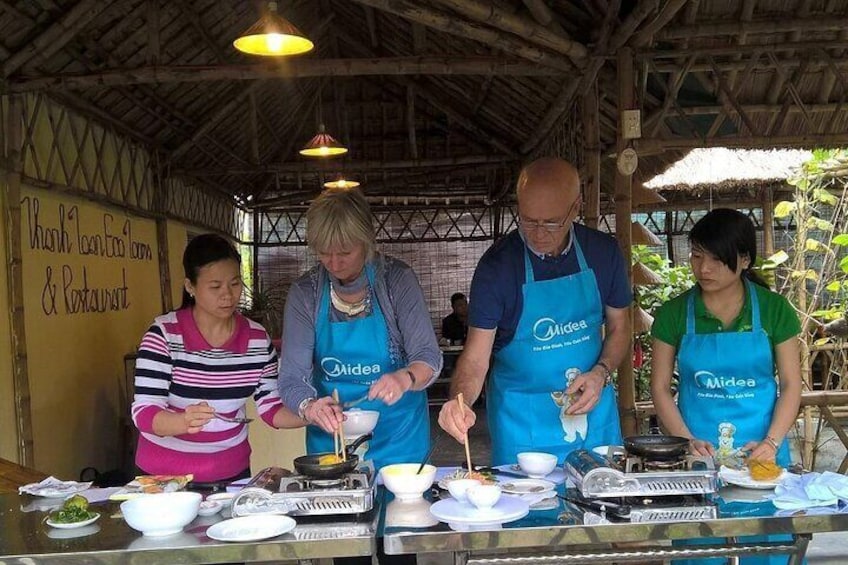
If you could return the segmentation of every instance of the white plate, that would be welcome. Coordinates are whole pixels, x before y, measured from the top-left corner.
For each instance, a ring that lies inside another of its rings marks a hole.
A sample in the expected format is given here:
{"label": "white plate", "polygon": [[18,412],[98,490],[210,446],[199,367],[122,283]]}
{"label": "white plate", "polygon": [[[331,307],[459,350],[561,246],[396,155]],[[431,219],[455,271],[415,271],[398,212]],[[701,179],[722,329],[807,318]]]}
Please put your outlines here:
{"label": "white plate", "polygon": [[531,479],[513,479],[506,482],[501,482],[500,485],[503,493],[520,495],[542,493],[551,491],[555,488],[555,484],[549,481],[541,479]]}
{"label": "white plate", "polygon": [[784,469],[781,474],[777,479],[770,481],[756,481],[750,477],[750,471],[746,468],[739,470],[734,470],[722,465],[719,471],[719,477],[726,483],[744,488],[765,490],[774,488],[783,480],[791,474]]}
{"label": "white plate", "polygon": [[206,532],[207,537],[220,541],[235,542],[256,541],[276,537],[289,532],[296,527],[296,521],[287,516],[269,515],[261,516],[248,516],[229,519],[215,524],[209,527]]}
{"label": "white plate", "polygon": [[28,485],[26,492],[35,496],[50,498],[64,498],[81,492],[91,487],[91,482],[81,483],[69,481],[67,482],[62,482],[44,486],[32,485]]}
{"label": "white plate", "polygon": [[455,524],[468,524],[472,525],[491,524],[501,524],[517,520],[529,514],[529,505],[521,499],[512,497],[502,497],[493,508],[483,511],[467,503],[461,503],[453,499],[440,500],[430,507],[430,513],[440,521]]}
{"label": "white plate", "polygon": [[[565,482],[566,478],[563,467],[562,465],[558,465],[551,473],[541,479],[543,479],[552,482],[555,484],[561,484]],[[519,464],[514,464],[510,465],[505,465],[497,466],[498,469],[512,473],[530,477],[520,468]],[[505,477],[501,476],[502,481],[508,480]]]}
{"label": "white plate", "polygon": [[94,516],[86,520],[70,523],[66,523],[54,522],[48,518],[44,521],[49,527],[60,529],[73,529],[83,527],[93,523],[99,519],[100,513],[94,512]]}

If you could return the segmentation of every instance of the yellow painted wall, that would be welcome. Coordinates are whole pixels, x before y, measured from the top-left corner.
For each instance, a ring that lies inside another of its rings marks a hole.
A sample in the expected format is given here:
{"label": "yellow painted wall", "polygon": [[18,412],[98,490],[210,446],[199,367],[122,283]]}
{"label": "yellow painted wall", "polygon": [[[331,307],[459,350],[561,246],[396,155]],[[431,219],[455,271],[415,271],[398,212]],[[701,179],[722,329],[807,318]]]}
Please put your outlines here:
{"label": "yellow painted wall", "polygon": [[[12,375],[11,352],[10,317],[8,285],[6,264],[8,264],[6,240],[7,228],[7,219],[4,214],[0,212],[0,266],[0,298],[0,310],[3,314],[0,324],[0,458],[18,462],[18,455],[16,441],[17,437]],[[5,180],[5,175],[0,175],[0,204],[7,197],[7,191]]]}
{"label": "yellow painted wall", "polygon": [[22,189],[22,245],[25,313],[32,410],[35,468],[65,478],[76,478],[83,467],[93,466],[102,471],[118,467],[120,460],[120,412],[125,409],[120,397],[120,383],[124,375],[124,355],[134,350],[147,327],[161,308],[155,222],[75,198],[37,189]]}

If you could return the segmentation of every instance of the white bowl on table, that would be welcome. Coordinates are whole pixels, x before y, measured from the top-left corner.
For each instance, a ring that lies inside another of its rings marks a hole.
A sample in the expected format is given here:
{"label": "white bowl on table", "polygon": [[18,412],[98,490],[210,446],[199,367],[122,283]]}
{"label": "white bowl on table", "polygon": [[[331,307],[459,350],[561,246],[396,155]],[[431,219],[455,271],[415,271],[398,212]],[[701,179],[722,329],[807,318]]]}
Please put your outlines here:
{"label": "white bowl on table", "polygon": [[502,491],[498,485],[475,485],[466,490],[466,495],[469,502],[481,511],[488,511],[492,509],[501,497]]}
{"label": "white bowl on table", "polygon": [[356,408],[352,408],[343,412],[345,419],[343,425],[345,439],[354,439],[366,434],[371,433],[375,428],[379,418],[379,412],[372,410],[361,410]]}
{"label": "white bowl on table", "polygon": [[184,526],[193,521],[198,515],[202,498],[201,493],[181,491],[177,492],[153,494],[145,494],[123,502],[120,507],[123,516],[128,525],[148,536],[166,536],[182,532]]}
{"label": "white bowl on table", "polygon": [[543,478],[549,474],[556,468],[558,460],[556,455],[542,452],[522,452],[517,454],[518,463],[520,467],[529,477],[538,479]]}
{"label": "white bowl on table", "polygon": [[400,500],[418,500],[432,486],[436,472],[436,467],[432,465],[425,465],[419,474],[415,474],[421,463],[403,463],[388,465],[380,469],[380,473],[384,486]]}
{"label": "white bowl on table", "polygon": [[464,503],[468,502],[467,493],[468,489],[483,484],[478,479],[454,479],[447,484],[448,490],[452,497],[459,502]]}

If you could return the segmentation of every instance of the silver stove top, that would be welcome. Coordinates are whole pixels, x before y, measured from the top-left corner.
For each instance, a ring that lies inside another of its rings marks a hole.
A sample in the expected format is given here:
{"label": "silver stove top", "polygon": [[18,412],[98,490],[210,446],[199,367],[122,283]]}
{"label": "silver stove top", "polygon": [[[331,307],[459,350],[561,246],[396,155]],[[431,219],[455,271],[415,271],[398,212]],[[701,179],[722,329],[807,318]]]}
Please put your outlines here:
{"label": "silver stove top", "polygon": [[617,458],[610,456],[605,457],[587,450],[576,450],[567,456],[564,466],[565,473],[584,497],[591,498],[702,495],[717,492],[718,484],[717,471],[711,458],[688,457],[675,465],[661,463],[659,467],[654,467],[647,463],[627,457]]}
{"label": "silver stove top", "polygon": [[250,484],[237,495],[233,502],[233,516],[265,514],[285,514],[293,516],[318,516],[365,513],[373,508],[375,489],[369,472],[363,470],[349,473],[333,480],[319,479],[301,475],[280,476],[278,481],[260,486],[255,486]]}

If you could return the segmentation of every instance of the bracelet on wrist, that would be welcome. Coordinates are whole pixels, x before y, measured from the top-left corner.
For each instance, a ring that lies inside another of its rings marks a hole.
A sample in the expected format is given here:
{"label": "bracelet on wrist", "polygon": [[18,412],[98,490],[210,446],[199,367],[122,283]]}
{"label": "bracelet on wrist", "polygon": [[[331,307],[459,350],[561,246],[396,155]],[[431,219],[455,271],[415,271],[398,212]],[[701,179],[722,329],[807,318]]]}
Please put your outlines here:
{"label": "bracelet on wrist", "polygon": [[612,380],[612,372],[609,366],[605,362],[601,361],[597,361],[595,366],[600,367],[603,369],[605,376],[605,385],[611,384]]}
{"label": "bracelet on wrist", "polygon": [[306,398],[299,404],[298,409],[298,416],[303,420],[308,421],[306,417],[306,411],[310,404],[317,400],[314,398]]}
{"label": "bracelet on wrist", "polygon": [[776,451],[777,451],[779,447],[779,443],[776,439],[771,436],[766,436],[763,441],[768,444]]}

